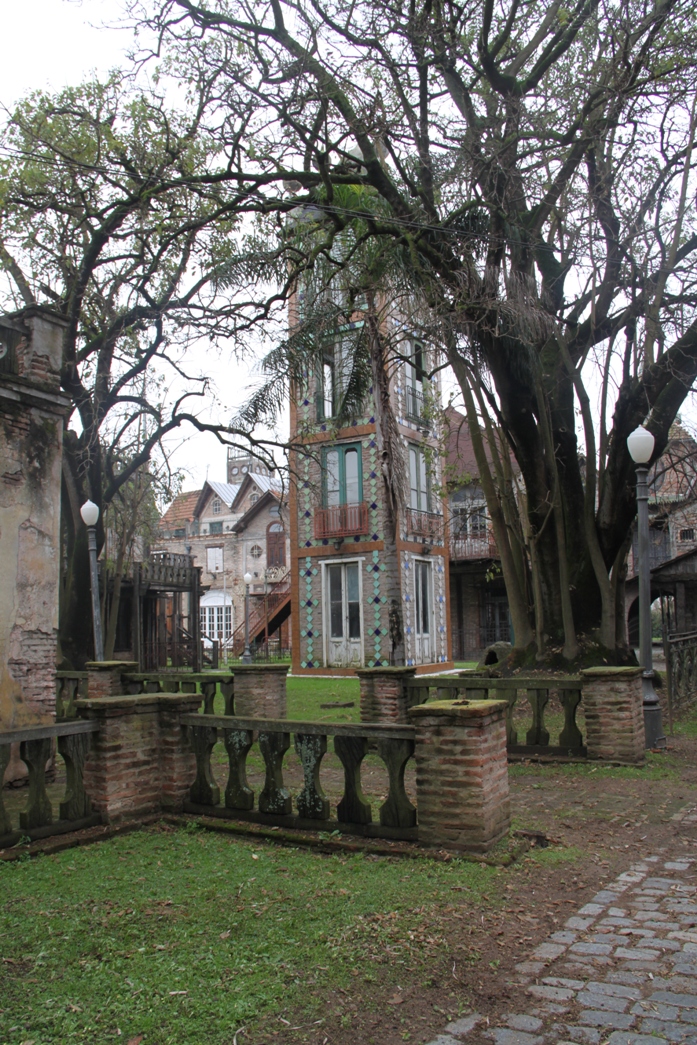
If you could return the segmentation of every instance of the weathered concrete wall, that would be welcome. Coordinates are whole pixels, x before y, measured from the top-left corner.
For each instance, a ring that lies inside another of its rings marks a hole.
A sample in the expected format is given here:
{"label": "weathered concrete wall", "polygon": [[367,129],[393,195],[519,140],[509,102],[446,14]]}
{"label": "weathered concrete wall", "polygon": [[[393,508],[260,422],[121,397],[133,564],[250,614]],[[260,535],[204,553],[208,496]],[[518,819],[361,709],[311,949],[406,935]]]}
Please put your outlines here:
{"label": "weathered concrete wall", "polygon": [[0,339],[5,349],[0,360],[0,559],[3,575],[0,591],[0,728],[7,729],[51,720],[55,706],[55,680],[60,554],[60,502],[62,431],[68,403],[59,393],[59,380],[63,321],[39,309],[30,309],[11,317],[0,317]]}

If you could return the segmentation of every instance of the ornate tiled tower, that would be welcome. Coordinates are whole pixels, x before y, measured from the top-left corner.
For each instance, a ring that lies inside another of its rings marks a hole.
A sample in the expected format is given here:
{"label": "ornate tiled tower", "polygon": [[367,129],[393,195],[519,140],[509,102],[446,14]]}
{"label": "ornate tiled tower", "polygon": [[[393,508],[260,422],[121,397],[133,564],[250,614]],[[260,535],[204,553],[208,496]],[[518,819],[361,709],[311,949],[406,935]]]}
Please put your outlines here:
{"label": "ornate tiled tower", "polygon": [[[327,350],[322,374],[308,373],[303,387],[291,395],[291,437],[305,448],[292,455],[290,498],[293,644],[293,673],[350,674],[362,667],[411,666],[427,671],[450,666],[447,536],[443,497],[442,464],[438,446],[439,385],[425,376],[433,366],[432,351],[413,338],[402,341],[401,360],[391,365],[387,392],[397,424],[396,444],[403,463],[403,494],[394,508],[386,503],[394,484],[386,471],[389,458],[372,387],[360,415],[338,430],[331,417],[346,377],[342,371],[349,363],[340,335]],[[363,322],[360,318],[348,326],[354,331]]]}

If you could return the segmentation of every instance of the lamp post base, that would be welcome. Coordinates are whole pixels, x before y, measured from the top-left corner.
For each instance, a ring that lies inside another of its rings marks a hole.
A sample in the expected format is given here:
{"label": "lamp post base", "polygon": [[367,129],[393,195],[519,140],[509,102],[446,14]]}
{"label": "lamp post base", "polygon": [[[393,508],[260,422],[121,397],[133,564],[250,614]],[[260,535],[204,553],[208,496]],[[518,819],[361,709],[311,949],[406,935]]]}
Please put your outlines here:
{"label": "lamp post base", "polygon": [[247,665],[253,664],[250,648],[246,647],[241,657],[241,663]]}
{"label": "lamp post base", "polygon": [[654,687],[653,680],[654,675],[653,671],[648,671],[643,674],[642,682],[643,694],[643,710],[645,730],[645,749],[666,749],[666,739],[662,724],[662,711],[659,699]]}

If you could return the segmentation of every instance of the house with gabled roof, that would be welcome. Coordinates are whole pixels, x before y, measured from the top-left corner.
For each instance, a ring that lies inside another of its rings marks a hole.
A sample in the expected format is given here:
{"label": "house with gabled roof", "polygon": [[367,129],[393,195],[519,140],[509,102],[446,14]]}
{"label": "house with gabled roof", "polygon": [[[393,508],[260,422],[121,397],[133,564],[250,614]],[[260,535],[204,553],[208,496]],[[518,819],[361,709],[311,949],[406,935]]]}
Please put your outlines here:
{"label": "house with gabled roof", "polygon": [[191,555],[194,565],[201,567],[204,592],[200,599],[201,633],[206,643],[219,642],[234,656],[242,652],[244,626],[245,573],[251,574],[250,597],[250,627],[252,643],[261,643],[272,637],[277,645],[288,648],[290,633],[286,622],[290,612],[290,598],[279,598],[287,581],[289,551],[287,544],[283,482],[279,478],[237,462],[238,483],[225,483],[207,480],[201,490],[180,494],[162,516],[159,547],[163,550]]}

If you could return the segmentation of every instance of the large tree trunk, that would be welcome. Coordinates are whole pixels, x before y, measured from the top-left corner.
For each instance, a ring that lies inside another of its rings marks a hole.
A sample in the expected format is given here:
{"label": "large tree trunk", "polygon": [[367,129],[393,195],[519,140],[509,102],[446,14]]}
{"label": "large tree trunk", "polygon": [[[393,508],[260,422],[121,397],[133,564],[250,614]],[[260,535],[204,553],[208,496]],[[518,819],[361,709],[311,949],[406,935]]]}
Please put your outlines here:
{"label": "large tree trunk", "polygon": [[390,659],[393,666],[404,666],[406,662],[403,622],[400,565],[397,546],[398,524],[404,501],[405,483],[405,470],[398,428],[390,397],[388,362],[371,294],[369,297],[368,328],[376,426],[376,441],[380,459],[385,510],[384,552],[385,570],[384,577],[389,619],[389,630],[391,650]]}

